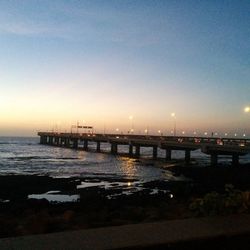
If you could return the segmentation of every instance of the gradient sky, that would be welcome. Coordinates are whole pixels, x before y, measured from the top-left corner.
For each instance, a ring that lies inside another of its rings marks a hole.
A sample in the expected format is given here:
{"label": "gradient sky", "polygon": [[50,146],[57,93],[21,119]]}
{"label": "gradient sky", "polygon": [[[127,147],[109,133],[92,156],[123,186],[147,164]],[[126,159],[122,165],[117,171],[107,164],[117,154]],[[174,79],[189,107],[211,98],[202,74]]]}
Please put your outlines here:
{"label": "gradient sky", "polygon": [[209,132],[250,134],[250,113],[244,113],[244,107],[250,104],[250,1],[186,1],[139,1],[117,0],[99,1],[47,0],[20,1],[0,0],[0,135],[36,135],[37,130],[52,130],[69,131],[71,124],[76,124],[77,119],[81,124],[94,126],[97,131],[114,131],[116,127],[125,132],[132,126],[128,116],[133,115],[133,126],[138,133],[148,127],[150,134],[160,130],[168,135],[173,128],[173,118],[170,114],[175,111],[178,134],[182,131],[189,133],[195,130],[200,133]]}

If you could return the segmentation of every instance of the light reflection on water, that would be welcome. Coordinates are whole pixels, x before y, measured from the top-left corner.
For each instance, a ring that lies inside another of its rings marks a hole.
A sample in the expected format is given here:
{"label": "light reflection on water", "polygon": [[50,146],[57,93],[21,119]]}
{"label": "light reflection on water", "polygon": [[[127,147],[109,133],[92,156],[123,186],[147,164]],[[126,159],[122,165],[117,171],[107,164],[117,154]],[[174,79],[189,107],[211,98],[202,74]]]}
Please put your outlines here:
{"label": "light reflection on water", "polygon": [[136,173],[135,160],[127,157],[120,157],[121,161],[121,171],[125,173],[128,177],[133,177]]}
{"label": "light reflection on water", "polygon": [[45,199],[49,201],[50,202],[54,203],[54,202],[58,203],[65,202],[76,202],[80,200],[80,195],[76,194],[77,195],[70,195],[60,194],[56,194],[48,192],[47,193],[41,194],[34,194],[28,195],[28,198],[31,199]]}

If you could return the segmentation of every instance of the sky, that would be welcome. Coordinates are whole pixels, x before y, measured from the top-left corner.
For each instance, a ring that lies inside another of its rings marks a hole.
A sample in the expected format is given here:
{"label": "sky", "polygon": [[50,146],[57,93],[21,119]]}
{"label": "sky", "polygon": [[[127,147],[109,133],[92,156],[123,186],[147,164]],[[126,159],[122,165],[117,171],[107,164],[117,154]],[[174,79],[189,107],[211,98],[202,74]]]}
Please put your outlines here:
{"label": "sky", "polygon": [[[159,130],[164,134],[170,134],[176,122],[177,133],[192,134],[194,130],[201,135],[205,132],[223,133],[240,136],[244,134],[250,138],[250,113],[245,113],[243,108],[250,105],[250,1],[237,0],[233,1],[204,1],[118,0],[97,1],[57,0],[0,0],[0,135],[35,136],[38,131],[56,131],[61,132],[70,131],[71,126],[76,124],[94,126],[96,132],[126,132],[133,127],[136,133],[143,133],[146,128],[148,133],[155,134]],[[175,112],[175,118],[170,115]]]}

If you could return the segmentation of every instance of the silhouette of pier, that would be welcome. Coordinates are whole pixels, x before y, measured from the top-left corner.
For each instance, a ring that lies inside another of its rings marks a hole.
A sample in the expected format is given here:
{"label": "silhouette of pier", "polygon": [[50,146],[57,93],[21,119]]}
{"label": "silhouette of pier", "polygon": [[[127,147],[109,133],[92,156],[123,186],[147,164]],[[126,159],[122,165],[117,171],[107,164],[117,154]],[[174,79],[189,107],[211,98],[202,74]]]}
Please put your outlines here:
{"label": "silhouette of pier", "polygon": [[169,162],[172,158],[172,150],[185,151],[185,162],[189,164],[191,157],[191,152],[200,149],[205,154],[210,155],[211,163],[212,167],[218,165],[218,156],[224,155],[228,155],[232,157],[232,162],[233,166],[237,166],[239,163],[239,157],[250,153],[250,139],[240,138],[227,138],[205,137],[169,136],[140,135],[128,134],[107,134],[85,133],[66,133],[44,132],[38,132],[41,144],[77,149],[88,150],[88,146],[89,142],[96,142],[96,152],[101,152],[101,144],[106,143],[110,144],[110,154],[119,154],[118,145],[128,145],[128,155],[131,157],[140,157],[141,153],[141,147],[149,147],[153,149],[152,158],[157,159],[159,149],[166,150],[165,159]]}

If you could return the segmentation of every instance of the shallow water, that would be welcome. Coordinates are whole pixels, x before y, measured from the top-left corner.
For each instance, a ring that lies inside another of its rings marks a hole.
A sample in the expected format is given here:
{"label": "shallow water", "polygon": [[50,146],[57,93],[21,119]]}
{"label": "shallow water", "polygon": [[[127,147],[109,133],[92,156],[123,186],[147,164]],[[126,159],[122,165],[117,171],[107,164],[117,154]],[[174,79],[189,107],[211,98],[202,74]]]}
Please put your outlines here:
{"label": "shallow water", "polygon": [[[58,194],[54,192],[51,191],[43,194],[34,194],[28,195],[28,198],[31,199],[45,199],[49,201],[50,202],[54,203],[69,202],[76,202],[80,200],[80,195],[77,194],[73,195]],[[60,192],[59,190],[58,192]]]}

